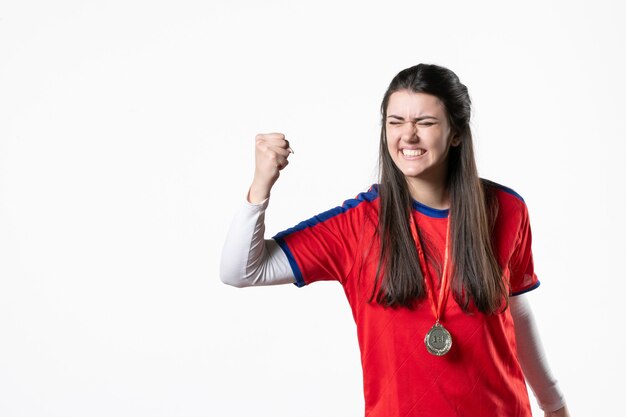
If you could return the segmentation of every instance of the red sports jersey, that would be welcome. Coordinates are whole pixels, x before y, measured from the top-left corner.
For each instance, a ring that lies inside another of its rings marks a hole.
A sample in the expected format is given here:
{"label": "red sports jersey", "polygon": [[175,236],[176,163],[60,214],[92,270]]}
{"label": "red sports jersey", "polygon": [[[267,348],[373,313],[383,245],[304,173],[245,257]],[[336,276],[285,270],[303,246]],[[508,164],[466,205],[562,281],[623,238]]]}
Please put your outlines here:
{"label": "red sports jersey", "polygon": [[[286,253],[299,286],[322,280],[337,280],[342,284],[356,322],[364,377],[365,416],[370,417],[415,417],[419,416],[456,417],[532,417],[523,374],[517,359],[513,322],[508,308],[504,313],[487,315],[479,312],[471,304],[469,313],[464,313],[452,296],[448,297],[441,322],[452,335],[453,343],[450,352],[443,356],[431,356],[424,344],[424,337],[435,321],[428,299],[421,301],[415,309],[384,307],[374,302],[368,302],[372,294],[379,257],[379,243],[377,229],[379,203],[377,185],[336,208],[309,219],[292,228],[278,234],[274,238]],[[506,187],[496,186],[499,209],[494,231],[498,259],[514,296],[540,286],[532,266],[531,233],[526,205],[519,195]],[[448,210],[434,209],[413,201],[413,211],[426,251],[431,254],[428,266],[434,289],[438,295],[445,240]]]}

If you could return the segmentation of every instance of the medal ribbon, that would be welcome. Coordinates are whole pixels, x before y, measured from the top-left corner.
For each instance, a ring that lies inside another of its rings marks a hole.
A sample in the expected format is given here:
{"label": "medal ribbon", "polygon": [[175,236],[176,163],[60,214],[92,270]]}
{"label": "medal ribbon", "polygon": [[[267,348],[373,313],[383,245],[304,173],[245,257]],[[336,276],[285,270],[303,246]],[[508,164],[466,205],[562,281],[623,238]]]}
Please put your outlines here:
{"label": "medal ribbon", "polygon": [[450,219],[448,218],[446,230],[443,273],[442,271],[441,284],[438,299],[438,303],[436,303],[433,285],[435,284],[431,281],[423,249],[417,231],[416,222],[411,212],[411,220],[410,222],[411,232],[416,243],[419,259],[431,306],[432,311],[438,324],[443,312],[449,291],[449,281],[450,281],[448,272]]}

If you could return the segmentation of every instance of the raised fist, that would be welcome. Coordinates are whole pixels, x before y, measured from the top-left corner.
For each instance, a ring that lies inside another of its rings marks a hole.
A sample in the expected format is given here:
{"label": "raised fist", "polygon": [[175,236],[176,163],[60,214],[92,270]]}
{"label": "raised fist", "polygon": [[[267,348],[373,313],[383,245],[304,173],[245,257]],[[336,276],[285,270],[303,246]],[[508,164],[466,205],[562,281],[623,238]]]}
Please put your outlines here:
{"label": "raised fist", "polygon": [[250,203],[257,203],[268,197],[272,187],[280,175],[280,171],[286,167],[289,163],[288,158],[289,154],[293,152],[283,133],[269,133],[265,134],[257,134],[255,140],[255,173],[249,196]]}

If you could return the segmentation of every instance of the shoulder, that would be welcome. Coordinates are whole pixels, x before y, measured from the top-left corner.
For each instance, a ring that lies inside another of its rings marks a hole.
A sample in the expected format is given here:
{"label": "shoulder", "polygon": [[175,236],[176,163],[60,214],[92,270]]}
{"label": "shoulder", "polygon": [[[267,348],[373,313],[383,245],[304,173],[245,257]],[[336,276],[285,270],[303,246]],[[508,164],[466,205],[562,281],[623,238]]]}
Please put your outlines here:
{"label": "shoulder", "polygon": [[516,191],[514,189],[487,179],[480,179],[487,195],[495,196],[499,205],[500,206],[504,205],[508,207],[509,206],[520,209],[525,209],[526,205],[524,198]]}
{"label": "shoulder", "polygon": [[329,210],[317,216],[322,220],[329,219],[336,216],[348,214],[357,216],[365,213],[369,213],[373,211],[377,211],[379,197],[377,184],[373,184],[365,191],[359,193],[353,198],[348,199],[343,202],[342,205]]}
{"label": "shoulder", "polygon": [[378,187],[374,183],[367,191],[361,192],[354,197],[346,200],[340,205],[316,215],[308,219],[301,222],[297,225],[276,235],[278,238],[306,229],[315,229],[322,225],[326,228],[335,228],[342,229],[357,224],[365,222],[370,223],[373,219],[377,219],[378,207]]}
{"label": "shoulder", "polygon": [[378,184],[372,184],[367,190],[359,193],[352,199],[345,200],[341,207],[345,209],[349,209],[360,205],[364,203],[363,207],[367,207],[377,203],[379,196],[379,188]]}
{"label": "shoulder", "polygon": [[529,221],[528,209],[525,200],[518,192],[511,188],[489,180],[481,179],[484,187],[488,205],[491,206],[491,212],[496,214],[497,224],[507,229],[520,229],[525,227]]}

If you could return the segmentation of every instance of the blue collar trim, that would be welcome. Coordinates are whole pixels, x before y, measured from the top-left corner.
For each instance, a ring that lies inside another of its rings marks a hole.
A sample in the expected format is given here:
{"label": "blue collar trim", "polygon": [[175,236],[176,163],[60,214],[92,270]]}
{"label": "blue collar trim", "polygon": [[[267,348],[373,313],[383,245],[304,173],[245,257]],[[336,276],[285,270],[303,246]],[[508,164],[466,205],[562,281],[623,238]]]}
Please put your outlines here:
{"label": "blue collar trim", "polygon": [[437,218],[447,218],[449,215],[449,209],[436,209],[423,204],[415,200],[413,200],[412,204],[414,209],[423,214],[430,217]]}

